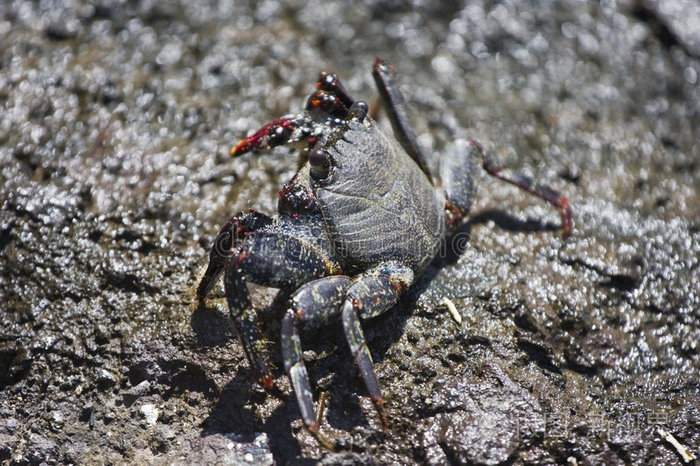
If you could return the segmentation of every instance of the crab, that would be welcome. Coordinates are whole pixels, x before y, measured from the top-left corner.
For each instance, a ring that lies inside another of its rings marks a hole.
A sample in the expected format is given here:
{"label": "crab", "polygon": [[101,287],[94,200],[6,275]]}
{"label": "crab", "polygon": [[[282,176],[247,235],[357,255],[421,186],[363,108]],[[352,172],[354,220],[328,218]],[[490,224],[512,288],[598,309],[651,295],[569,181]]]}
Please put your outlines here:
{"label": "crab", "polygon": [[323,446],[332,450],[335,446],[321,434],[314,410],[312,391],[302,353],[299,330],[320,329],[333,321],[341,320],[345,339],[383,427],[389,421],[361,323],[391,309],[434,259],[444,241],[456,230],[468,212],[475,192],[479,162],[487,173],[518,186],[558,208],[563,222],[562,236],[566,239],[573,227],[568,199],[547,186],[496,164],[475,141],[467,140],[463,151],[439,159],[440,184],[431,172],[428,154],[423,154],[409,125],[394,68],[377,58],[372,71],[383,106],[394,131],[395,139],[386,134],[368,114],[368,104],[350,97],[336,74],[322,72],[303,112],[275,120],[238,142],[231,151],[231,157],[290,144],[301,146],[299,172],[279,190],[278,213],[274,217],[252,210],[234,215],[221,227],[210,254],[210,261],[196,292],[201,306],[223,273],[226,304],[257,382],[270,392],[275,386],[267,342],[262,336],[258,314],[251,302],[247,282],[288,290],[291,294],[281,324],[281,350],[285,371],[289,375],[304,426]]}

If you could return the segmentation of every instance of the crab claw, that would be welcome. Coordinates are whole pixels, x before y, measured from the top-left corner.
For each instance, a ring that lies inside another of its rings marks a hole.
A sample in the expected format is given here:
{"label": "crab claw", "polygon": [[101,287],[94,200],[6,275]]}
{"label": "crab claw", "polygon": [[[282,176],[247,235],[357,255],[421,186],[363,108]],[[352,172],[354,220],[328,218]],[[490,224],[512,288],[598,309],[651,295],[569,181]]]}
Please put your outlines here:
{"label": "crab claw", "polygon": [[289,117],[285,117],[266,124],[250,136],[241,140],[231,149],[230,153],[231,157],[235,157],[251,151],[269,149],[290,141],[297,126],[295,118]]}

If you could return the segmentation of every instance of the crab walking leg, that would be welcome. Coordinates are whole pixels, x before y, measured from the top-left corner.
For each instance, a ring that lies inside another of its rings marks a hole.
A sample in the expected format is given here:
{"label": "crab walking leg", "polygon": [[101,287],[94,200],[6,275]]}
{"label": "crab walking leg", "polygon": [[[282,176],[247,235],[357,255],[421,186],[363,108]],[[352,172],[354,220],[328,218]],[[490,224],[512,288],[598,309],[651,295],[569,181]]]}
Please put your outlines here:
{"label": "crab walking leg", "polygon": [[573,228],[573,224],[569,202],[567,198],[557,191],[522,174],[505,167],[499,165],[489,156],[483,153],[481,146],[476,142],[472,140],[468,140],[469,147],[470,152],[482,160],[482,164],[485,171],[496,178],[514,185],[547,202],[555,207],[559,210],[562,220],[562,238],[565,239],[569,236]]}
{"label": "crab walking leg", "polygon": [[555,190],[547,186],[536,182],[524,175],[499,165],[491,158],[483,153],[481,146],[475,141],[470,139],[456,143],[450,155],[440,159],[440,178],[447,194],[446,217],[448,228],[454,228],[469,211],[477,187],[477,179],[474,175],[480,162],[485,171],[491,175],[501,180],[512,184],[542,199],[557,208],[562,219],[562,236],[565,240],[571,232],[573,223],[568,199]]}
{"label": "crab walking leg", "polygon": [[416,138],[407,118],[405,101],[398,87],[393,67],[384,63],[381,59],[377,58],[374,65],[372,74],[384,108],[388,116],[396,138],[407,153],[419,166],[429,179],[431,179],[431,174],[427,166],[425,157],[416,143]]}
{"label": "crab walking leg", "polygon": [[225,263],[230,254],[230,251],[234,245],[238,245],[247,233],[257,230],[272,223],[272,219],[266,215],[250,209],[248,213],[240,212],[229,219],[222,227],[214,242],[210,254],[210,260],[204,275],[201,280],[197,290],[197,297],[200,305],[204,302],[207,296],[215,285],[223,272]]}
{"label": "crab walking leg", "polygon": [[224,280],[225,292],[231,316],[239,335],[244,350],[258,381],[267,389],[273,389],[273,379],[269,364],[267,342],[262,338],[258,319],[250,300],[247,284],[247,280],[263,285],[285,289],[294,289],[302,284],[323,276],[336,273],[337,265],[327,258],[313,246],[293,237],[277,231],[255,231],[248,234],[239,248],[233,250],[226,262]]}
{"label": "crab walking leg", "polygon": [[240,267],[244,257],[244,254],[235,254],[227,261],[224,283],[229,309],[240,340],[247,358],[256,376],[256,380],[268,391],[274,387],[274,379],[269,364],[269,356],[265,341],[262,337],[256,311],[251,304],[248,289],[243,277],[243,272]]}
{"label": "crab walking leg", "polygon": [[332,446],[319,432],[319,423],[314,413],[313,398],[307,370],[303,360],[299,331],[300,326],[307,329],[321,327],[338,318],[340,307],[346,295],[346,291],[353,282],[349,276],[339,275],[324,278],[310,282],[298,289],[290,298],[290,307],[287,311],[282,321],[281,332],[281,348],[285,369],[292,383],[304,424],[309,432],[325,447],[332,450]]}
{"label": "crab walking leg", "polygon": [[398,300],[402,292],[412,284],[414,275],[411,269],[396,263],[385,263],[373,269],[357,279],[349,289],[342,308],[342,321],[346,338],[352,354],[373,403],[383,425],[388,425],[387,418],[383,405],[383,400],[374,369],[370,352],[367,346],[360,320],[376,317],[394,306]]}
{"label": "crab walking leg", "polygon": [[460,224],[461,220],[469,213],[476,190],[478,178],[475,174],[479,173],[479,165],[481,161],[475,148],[464,141],[457,141],[457,143],[449,147],[447,152],[439,161],[439,177],[447,195],[446,206],[446,214],[445,218],[448,231],[451,231]]}

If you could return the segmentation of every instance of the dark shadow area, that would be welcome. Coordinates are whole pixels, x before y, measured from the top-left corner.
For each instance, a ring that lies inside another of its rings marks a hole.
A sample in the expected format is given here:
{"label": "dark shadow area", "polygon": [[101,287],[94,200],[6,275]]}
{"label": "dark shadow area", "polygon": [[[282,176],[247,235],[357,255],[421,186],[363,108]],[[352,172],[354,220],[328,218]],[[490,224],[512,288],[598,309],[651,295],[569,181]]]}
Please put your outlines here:
{"label": "dark shadow area", "polygon": [[251,375],[249,370],[242,370],[223,388],[210,414],[202,424],[202,436],[218,433],[225,434],[232,433],[244,436],[252,436],[257,431],[255,414],[244,406],[251,396]]}
{"label": "dark shadow area", "polygon": [[636,1],[631,12],[634,17],[645,24],[653,34],[663,45],[668,50],[677,47],[681,49],[688,55],[698,58],[698,54],[694,53],[693,48],[687,46],[686,41],[680,39],[678,36],[668,24],[668,19],[659,14],[657,10],[646,5],[645,1]]}
{"label": "dark shadow area", "polygon": [[[364,413],[360,404],[360,396],[367,397],[368,393],[347,345],[340,320],[320,329],[301,329],[301,343],[303,351],[315,353],[316,357],[306,362],[315,402],[324,391],[329,395],[321,431],[330,427],[342,433],[329,439],[338,443],[338,450],[349,450],[349,433],[358,426],[373,430],[368,416],[377,416],[374,410]],[[255,385],[251,369],[246,366],[224,387],[209,415],[202,425],[201,436],[216,434],[234,435],[253,440],[256,432],[265,432],[269,437],[271,450],[276,461],[281,462],[302,454],[293,433],[292,423],[301,417],[293,391],[287,395],[279,394],[285,400],[261,423],[248,403],[264,404],[268,394]],[[380,316],[361,322],[375,365],[380,364],[393,344],[402,336],[420,293],[407,292],[395,306]],[[191,324],[199,344],[206,346],[224,346],[229,338],[236,338],[236,331],[230,318],[214,306],[200,306],[192,313]],[[276,380],[286,377],[280,351],[280,324],[290,293],[285,291],[279,291],[271,304],[258,312],[263,326],[263,335],[270,343],[270,357]],[[440,268],[430,267],[413,286],[424,290],[437,274]],[[377,430],[376,435],[385,436],[383,432]]]}
{"label": "dark shadow area", "polygon": [[641,277],[622,274],[613,274],[609,276],[608,280],[601,281],[597,284],[602,287],[615,289],[624,292],[631,292],[640,286],[642,280]]}
{"label": "dark shadow area", "polygon": [[163,399],[167,400],[172,396],[184,393],[188,391],[201,393],[208,397],[214,396],[218,390],[216,383],[204,369],[199,365],[193,364],[188,361],[178,360],[170,360],[166,358],[161,358],[158,363],[165,373],[162,381],[168,388],[163,395]]}
{"label": "dark shadow area", "polygon": [[253,443],[256,437],[256,433],[263,432],[268,435],[270,448],[276,463],[283,463],[290,458],[294,458],[302,454],[297,441],[292,434],[291,423],[297,415],[296,409],[291,409],[289,399],[281,404],[279,408],[266,418],[265,422],[261,423],[252,408],[245,405],[250,401],[257,403],[263,403],[267,395],[263,392],[257,390],[252,383],[252,374],[247,368],[237,374],[223,389],[210,414],[201,425],[201,436],[205,437],[213,434],[235,435],[238,441],[244,443]]}
{"label": "dark shadow area", "polygon": [[517,232],[553,232],[561,230],[561,225],[558,223],[553,223],[549,222],[545,223],[540,220],[530,219],[523,221],[503,211],[494,209],[488,209],[480,212],[470,218],[468,224],[472,225],[479,224],[483,224],[492,221],[500,228],[508,231]]}
{"label": "dark shadow area", "polygon": [[525,335],[520,335],[517,340],[517,346],[528,355],[529,359],[543,369],[549,370],[558,374],[561,374],[561,370],[556,361],[556,358],[552,348],[544,343],[531,338]]}
{"label": "dark shadow area", "polygon": [[210,347],[211,346],[217,347],[225,345],[228,340],[237,338],[235,328],[231,319],[229,316],[220,311],[217,306],[197,306],[190,316],[190,323],[192,330],[196,337],[198,346]]}
{"label": "dark shadow area", "polygon": [[[324,391],[329,396],[320,430],[343,451],[348,447],[349,433],[358,426],[372,430],[369,416],[376,416],[375,410],[363,412],[359,397],[369,396],[348,348],[339,317],[337,321],[318,329],[301,329],[301,345],[306,354],[315,353],[306,363],[315,402]],[[250,405],[264,404],[269,395],[256,386],[250,369],[245,367],[224,387],[209,416],[202,425],[202,436],[216,434],[235,435],[252,442],[256,432],[265,432],[270,439],[270,447],[276,461],[280,462],[300,455],[301,451],[294,434],[293,423],[301,418],[294,393],[276,394],[285,400],[262,422]],[[505,230],[524,232],[559,231],[559,224],[547,224],[534,220],[524,222],[502,211],[491,210],[480,213],[462,224],[444,240],[439,252],[431,264],[395,306],[380,316],[361,322],[375,366],[382,363],[391,347],[400,339],[423,291],[427,289],[443,267],[456,263],[470,245],[472,225],[492,221]],[[201,346],[223,346],[232,338],[236,338],[236,331],[230,318],[217,306],[199,306],[192,314],[191,326]],[[281,290],[275,296],[272,302],[259,312],[264,338],[270,342],[270,359],[276,380],[287,377],[280,352],[280,324],[291,292]],[[521,340],[518,345],[541,367],[558,372],[551,355],[540,346]],[[385,436],[383,432],[377,430],[376,435]]]}

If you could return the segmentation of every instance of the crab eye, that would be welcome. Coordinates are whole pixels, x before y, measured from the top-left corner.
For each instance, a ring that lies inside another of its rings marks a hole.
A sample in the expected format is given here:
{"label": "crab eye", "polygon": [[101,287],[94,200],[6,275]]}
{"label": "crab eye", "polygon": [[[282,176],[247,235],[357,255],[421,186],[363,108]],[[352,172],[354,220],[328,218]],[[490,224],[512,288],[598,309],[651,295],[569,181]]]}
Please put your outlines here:
{"label": "crab eye", "polygon": [[325,153],[321,151],[315,150],[310,153],[308,158],[311,169],[311,175],[315,178],[319,179],[323,179],[327,177],[329,173],[330,167],[330,163],[329,156]]}

